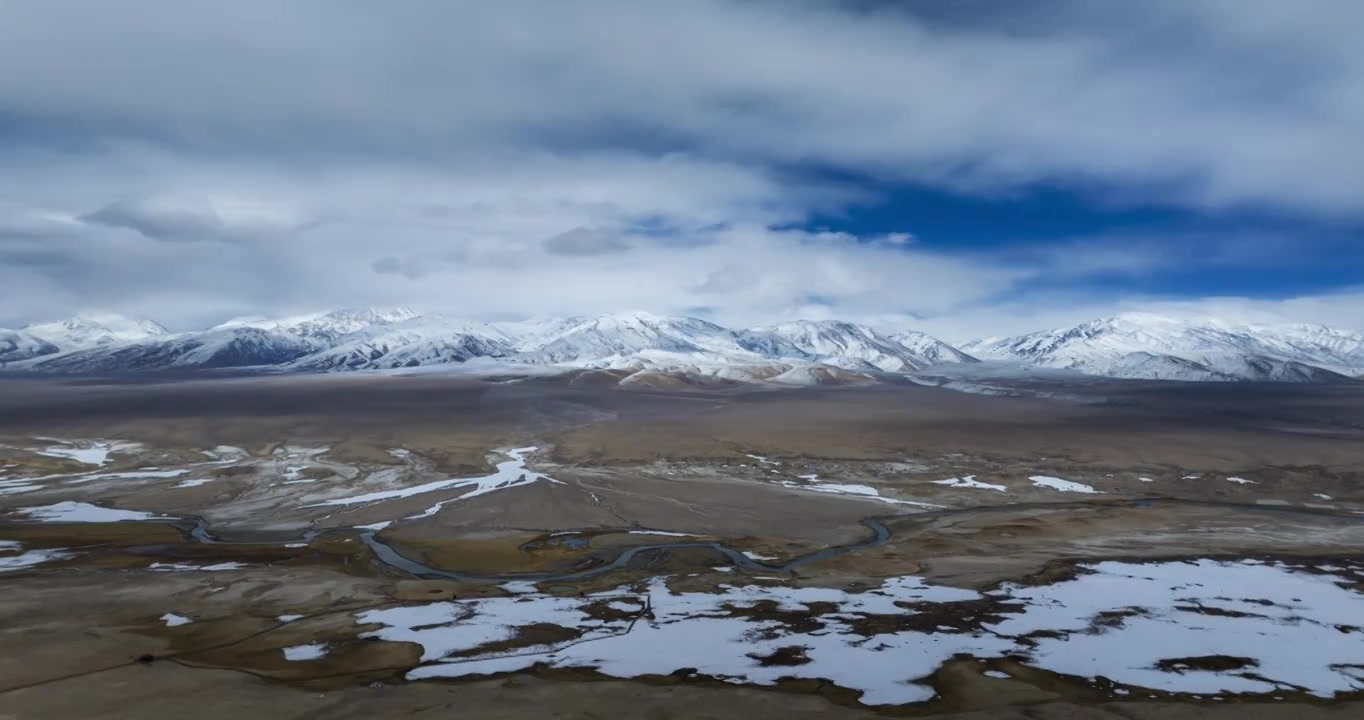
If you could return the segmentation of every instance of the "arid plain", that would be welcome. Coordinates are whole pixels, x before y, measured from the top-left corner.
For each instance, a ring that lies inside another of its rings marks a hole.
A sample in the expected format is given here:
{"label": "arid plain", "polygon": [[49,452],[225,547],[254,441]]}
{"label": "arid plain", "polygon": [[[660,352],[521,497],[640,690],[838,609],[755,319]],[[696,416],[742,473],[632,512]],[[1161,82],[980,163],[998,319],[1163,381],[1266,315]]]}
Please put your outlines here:
{"label": "arid plain", "polygon": [[693,388],[619,390],[599,374],[553,378],[390,376],[59,381],[15,378],[0,384],[0,718],[125,717],[192,712],[201,717],[441,717],[455,710],[479,717],[576,717],[867,717],[880,714],[1018,718],[1345,718],[1364,713],[1364,395],[1354,387],[1099,381],[1074,386],[1002,385],[983,395],[908,384],[771,391]]}

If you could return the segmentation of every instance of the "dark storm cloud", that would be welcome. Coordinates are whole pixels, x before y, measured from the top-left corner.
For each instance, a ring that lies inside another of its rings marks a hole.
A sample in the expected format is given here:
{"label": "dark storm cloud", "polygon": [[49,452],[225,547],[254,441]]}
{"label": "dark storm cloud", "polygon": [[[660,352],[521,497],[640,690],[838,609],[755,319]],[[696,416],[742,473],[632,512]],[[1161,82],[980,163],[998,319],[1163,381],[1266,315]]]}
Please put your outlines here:
{"label": "dark storm cloud", "polygon": [[558,234],[544,241],[543,245],[546,251],[554,254],[572,256],[593,256],[626,252],[630,249],[629,244],[616,232],[595,228],[579,227]]}
{"label": "dark storm cloud", "polygon": [[158,203],[142,199],[124,199],[111,204],[83,217],[86,222],[133,230],[150,239],[171,242],[193,242],[211,240],[226,240],[230,237],[221,219],[209,204],[203,203]]}

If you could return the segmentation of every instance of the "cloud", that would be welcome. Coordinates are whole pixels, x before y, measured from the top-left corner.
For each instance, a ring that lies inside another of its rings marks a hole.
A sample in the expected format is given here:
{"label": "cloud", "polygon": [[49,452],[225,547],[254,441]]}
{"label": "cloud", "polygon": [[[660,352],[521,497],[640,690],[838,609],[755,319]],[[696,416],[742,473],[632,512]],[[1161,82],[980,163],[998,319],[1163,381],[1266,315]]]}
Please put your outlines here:
{"label": "cloud", "polygon": [[[1308,211],[1356,213],[1364,209],[1364,170],[1348,153],[1364,120],[1364,53],[1351,30],[1364,22],[1364,6],[1348,0],[1306,0],[1291,5],[1204,0],[1104,5],[1058,0],[1024,3],[990,23],[957,16],[921,17],[893,6],[856,12],[840,2],[807,2],[794,12],[783,3],[697,0],[682,8],[595,0],[572,3],[526,0],[477,5],[418,2],[376,13],[358,4],[240,2],[230,15],[171,1],[136,0],[114,8],[91,2],[84,9],[88,22],[66,24],[61,7],[0,8],[0,25],[12,31],[0,50],[0,94],[28,143],[55,145],[149,139],[177,150],[327,161],[365,155],[449,164],[487,148],[630,148],[653,155],[682,150],[725,161],[772,163],[810,162],[891,177],[999,192],[1044,179],[1126,184],[1175,202],[1208,205],[1265,201]],[[59,26],[69,43],[45,42]]]}
{"label": "cloud", "polygon": [[[753,325],[785,317],[816,294],[852,314],[879,309],[935,313],[989,296],[1027,274],[1017,269],[990,267],[882,239],[769,228],[764,201],[731,216],[757,219],[731,226],[713,224],[710,208],[670,208],[691,184],[631,171],[624,163],[612,172],[631,188],[616,205],[603,206],[577,182],[552,182],[533,193],[512,174],[490,173],[477,182],[444,184],[425,174],[361,173],[327,184],[286,184],[260,179],[272,196],[308,196],[310,207],[332,220],[268,243],[152,242],[121,229],[95,224],[81,237],[49,248],[63,264],[49,268],[0,261],[0,284],[43,284],[46,293],[8,298],[6,311],[24,321],[59,316],[80,308],[101,307],[149,315],[179,330],[205,326],[233,316],[285,314],[358,304],[407,305],[474,318],[610,312],[633,308],[684,314],[699,306],[713,307],[716,320]],[[667,217],[668,234],[632,236],[630,251],[590,255],[556,253],[543,242],[567,227],[631,226],[633,218]],[[490,184],[500,187],[507,195],[488,194],[476,201],[450,205],[433,216],[431,202]],[[355,199],[387,194],[392,201],[364,203]]]}
{"label": "cloud", "polygon": [[[1363,4],[1348,0],[1248,3],[1227,0],[1129,3],[1038,0],[971,13],[956,4],[696,0],[680,5],[602,1],[411,2],[376,10],[358,2],[240,0],[228,14],[173,0],[81,4],[82,23],[57,3],[0,4],[0,112],[5,118],[0,176],[0,286],[8,289],[2,322],[45,318],[92,306],[143,312],[183,329],[242,314],[277,314],[336,305],[401,303],[473,316],[709,307],[718,319],[748,324],[806,312],[922,321],[939,326],[1033,329],[1041,319],[1165,299],[1158,294],[1076,295],[1069,285],[1098,276],[1159,277],[1178,262],[1235,271],[1268,242],[1265,236],[1226,238],[1051,238],[1034,248],[933,250],[912,239],[913,226],[867,237],[799,230],[810,216],[864,205],[888,184],[908,184],[1003,199],[1037,186],[1063,186],[1104,203],[1147,202],[1211,213],[1253,207],[1346,226],[1364,216],[1364,167],[1353,154],[1364,119]],[[1292,305],[1301,317],[1334,317],[1342,300]],[[1288,233],[1274,253],[1311,255],[1319,245]]]}
{"label": "cloud", "polygon": [[209,241],[232,242],[249,240],[275,233],[293,232],[299,227],[285,215],[258,204],[231,198],[214,201],[201,197],[166,195],[151,195],[122,198],[82,217],[81,221],[113,227],[130,229],[150,239],[168,242],[190,242]]}
{"label": "cloud", "polygon": [[570,256],[593,256],[625,252],[631,248],[618,233],[602,229],[579,227],[558,234],[544,241],[543,246],[548,253]]}
{"label": "cloud", "polygon": [[36,208],[17,206],[10,203],[0,203],[0,241],[11,240],[36,240],[46,238],[56,238],[78,234],[83,230],[83,223],[80,219],[62,213]]}
{"label": "cloud", "polygon": [[392,256],[386,256],[374,260],[371,266],[376,273],[383,274],[404,274],[404,268],[405,264],[402,259]]}
{"label": "cloud", "polygon": [[220,239],[225,236],[225,231],[221,220],[210,204],[162,199],[129,199],[117,201],[84,217],[85,221],[109,226],[131,229],[151,239],[180,242]]}
{"label": "cloud", "polygon": [[417,279],[440,269],[444,262],[438,259],[432,259],[424,260],[420,258],[411,256],[403,258],[392,256],[385,256],[376,259],[371,263],[371,267],[375,273],[383,275],[401,275],[410,279]]}

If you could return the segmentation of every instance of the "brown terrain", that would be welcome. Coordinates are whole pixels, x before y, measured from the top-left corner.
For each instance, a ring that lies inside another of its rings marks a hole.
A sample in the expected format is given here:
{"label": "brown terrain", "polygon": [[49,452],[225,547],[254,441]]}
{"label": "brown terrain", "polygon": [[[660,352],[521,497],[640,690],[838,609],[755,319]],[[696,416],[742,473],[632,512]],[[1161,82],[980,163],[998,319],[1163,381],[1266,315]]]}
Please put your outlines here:
{"label": "brown terrain", "polygon": [[[0,385],[0,537],[10,552],[57,551],[42,562],[0,570],[0,718],[111,718],[193,713],[196,717],[441,717],[538,718],[867,717],[890,714],[975,718],[1343,718],[1364,716],[1364,689],[1327,698],[1289,689],[1271,696],[1152,691],[1050,672],[1007,658],[956,657],[921,681],[934,689],[930,702],[869,706],[834,682],[794,677],[761,687],[688,672],[620,679],[582,668],[535,667],[447,680],[408,680],[405,674],[424,662],[420,644],[369,638],[356,613],[441,600],[506,597],[505,581],[524,575],[551,597],[631,589],[665,575],[673,592],[707,592],[740,578],[769,587],[858,589],[903,575],[969,591],[1067,581],[1082,563],[1100,560],[1242,559],[1364,569],[1364,392],[1349,386],[1206,385],[1106,382],[1067,388],[1020,386],[1011,395],[977,395],[914,385],[783,390],[619,389],[582,377],[485,381],[438,377],[245,377],[210,380],[100,381],[9,380]],[[524,468],[550,478],[508,488],[448,484],[413,494],[413,487],[494,473],[508,448],[531,447]],[[79,503],[149,515],[112,522],[43,522],[23,509]],[[776,571],[740,565],[708,543],[752,554],[774,567],[812,552],[871,541],[871,518],[888,530],[884,541]],[[528,624],[488,653],[572,641],[578,629]],[[924,609],[897,624],[979,631],[980,619]],[[82,461],[66,450],[116,441],[138,445],[110,451],[103,465]],[[375,538],[426,572],[385,560],[363,539],[361,526],[374,526]],[[326,656],[304,662],[286,660],[282,648],[325,644]],[[641,622],[641,610],[605,607],[590,610],[619,621]],[[770,615],[795,625],[820,619],[813,608]],[[1364,669],[1364,633],[1341,629]],[[1037,476],[1078,484],[1093,492],[1060,491]],[[648,545],[677,545],[644,551],[612,566],[627,549]],[[213,565],[221,570],[177,573],[171,566]],[[196,526],[226,543],[204,542],[190,532]],[[770,662],[801,663],[799,648]],[[1359,593],[1363,574],[1342,581]]]}

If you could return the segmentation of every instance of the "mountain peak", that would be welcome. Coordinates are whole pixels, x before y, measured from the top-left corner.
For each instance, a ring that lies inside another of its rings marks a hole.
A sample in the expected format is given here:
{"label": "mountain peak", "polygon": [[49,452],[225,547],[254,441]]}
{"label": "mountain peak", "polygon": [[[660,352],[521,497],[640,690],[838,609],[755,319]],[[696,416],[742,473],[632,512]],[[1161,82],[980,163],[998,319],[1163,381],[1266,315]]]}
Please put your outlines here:
{"label": "mountain peak", "polygon": [[840,320],[806,320],[802,319],[765,327],[746,333],[746,341],[750,347],[771,352],[789,352],[825,363],[852,370],[867,369],[896,372],[919,369],[935,363],[888,337],[881,335],[868,327]]}
{"label": "mountain peak", "polygon": [[834,319],[809,319],[802,318],[781,322],[761,329],[797,329],[816,330],[820,329],[844,331],[865,329],[864,327],[847,321]]}
{"label": "mountain peak", "polygon": [[1215,318],[1131,312],[1070,327],[1006,338],[975,341],[961,346],[967,352],[989,358],[1021,360],[1042,366],[1074,370],[1111,377],[1198,380],[1314,380],[1319,375],[1301,368],[1314,368],[1327,375],[1356,373],[1364,364],[1364,337],[1312,326],[1240,324]]}
{"label": "mountain peak", "polygon": [[128,343],[171,334],[163,326],[151,320],[105,311],[85,311],[65,320],[31,324],[25,327],[25,331],[64,350]]}
{"label": "mountain peak", "polygon": [[1115,326],[1156,326],[1165,327],[1192,324],[1190,319],[1171,315],[1140,311],[1128,311],[1106,318],[1102,318],[1084,324]]}
{"label": "mountain peak", "polygon": [[641,310],[635,310],[615,313],[609,313],[598,316],[595,320],[603,322],[655,324],[666,322],[668,319],[650,312]]}
{"label": "mountain peak", "polygon": [[0,358],[10,365],[54,372],[106,372],[163,368],[264,366],[287,371],[326,371],[459,363],[479,357],[514,363],[733,377],[816,376],[832,369],[866,379],[949,363],[973,363],[978,355],[1113,377],[1171,380],[1284,380],[1306,382],[1334,381],[1364,371],[1364,335],[1317,325],[1256,325],[1174,314],[1130,312],[1045,332],[966,344],[959,349],[915,330],[885,331],[839,319],[798,319],[751,330],[728,329],[702,319],[636,310],[582,318],[546,318],[517,322],[485,323],[432,314],[421,315],[406,307],[350,307],[278,319],[242,318],[205,331],[171,335],[156,323],[107,312],[86,312],[61,322],[33,324],[22,330],[0,331]]}
{"label": "mountain peak", "polygon": [[419,317],[417,313],[407,308],[362,307],[358,308],[342,308],[272,321],[245,323],[249,326],[283,331],[297,336],[330,341],[375,326],[389,325],[409,321]]}
{"label": "mountain peak", "polygon": [[114,328],[134,326],[148,328],[160,328],[163,334],[168,333],[160,324],[148,319],[131,316],[111,311],[93,310],[85,310],[77,313],[65,320],[31,324],[29,328],[41,325],[61,325],[69,327],[89,327],[98,326]]}
{"label": "mountain peak", "polygon": [[340,308],[318,314],[314,318],[353,319],[359,319],[377,322],[399,322],[415,318],[419,314],[409,308],[400,306],[396,307],[372,307]]}

